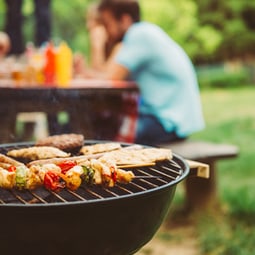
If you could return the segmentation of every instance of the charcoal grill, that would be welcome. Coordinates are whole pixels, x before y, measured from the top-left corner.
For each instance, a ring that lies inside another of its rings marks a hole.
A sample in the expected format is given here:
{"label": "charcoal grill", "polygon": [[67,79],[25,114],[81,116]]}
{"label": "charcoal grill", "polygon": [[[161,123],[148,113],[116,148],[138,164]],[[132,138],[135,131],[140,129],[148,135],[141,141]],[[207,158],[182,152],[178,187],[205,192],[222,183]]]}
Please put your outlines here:
{"label": "charcoal grill", "polygon": [[[57,254],[118,255],[133,254],[149,241],[157,231],[166,215],[176,189],[177,184],[186,178],[189,173],[189,167],[182,158],[174,154],[172,160],[160,162],[154,166],[134,168],[132,170],[136,176],[145,176],[134,179],[130,184],[118,184],[112,188],[107,188],[100,186],[81,186],[77,191],[63,190],[56,193],[43,188],[32,191],[4,190],[0,188],[0,214],[2,221],[0,235],[0,248],[7,254]],[[19,143],[17,144],[5,144],[0,146],[0,153],[5,153],[11,149],[15,149],[33,145],[29,143]],[[96,142],[89,141],[88,145]]]}

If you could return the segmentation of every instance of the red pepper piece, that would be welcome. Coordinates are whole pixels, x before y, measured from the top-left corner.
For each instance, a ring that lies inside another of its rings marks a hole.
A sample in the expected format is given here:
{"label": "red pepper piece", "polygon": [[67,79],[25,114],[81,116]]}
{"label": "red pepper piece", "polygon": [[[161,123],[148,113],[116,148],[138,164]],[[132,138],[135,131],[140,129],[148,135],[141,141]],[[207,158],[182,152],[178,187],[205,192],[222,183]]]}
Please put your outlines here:
{"label": "red pepper piece", "polygon": [[8,171],[11,172],[15,172],[16,170],[16,166],[15,166],[12,165],[8,167]]}
{"label": "red pepper piece", "polygon": [[66,172],[78,164],[76,163],[78,162],[70,160],[66,160],[66,161],[61,162],[57,165],[61,168],[61,172],[64,174],[66,174]]}
{"label": "red pepper piece", "polygon": [[117,180],[117,173],[114,167],[110,167],[111,173],[111,179],[112,179],[115,184]]}
{"label": "red pepper piece", "polygon": [[54,191],[56,191],[62,188],[64,188],[64,184],[62,182],[61,184],[61,179],[59,175],[58,174],[58,173],[51,171],[47,171],[49,172],[46,172],[44,179],[44,186],[48,189]]}

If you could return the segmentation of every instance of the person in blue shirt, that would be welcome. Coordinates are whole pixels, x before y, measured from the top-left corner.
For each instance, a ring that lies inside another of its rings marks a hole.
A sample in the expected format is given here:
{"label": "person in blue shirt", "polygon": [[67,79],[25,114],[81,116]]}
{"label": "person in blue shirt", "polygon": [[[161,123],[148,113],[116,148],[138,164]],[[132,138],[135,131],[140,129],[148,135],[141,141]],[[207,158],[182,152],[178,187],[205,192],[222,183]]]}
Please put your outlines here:
{"label": "person in blue shirt", "polygon": [[110,39],[116,43],[121,41],[121,45],[108,67],[106,72],[101,74],[101,78],[105,78],[115,80],[121,80],[130,79],[136,82],[140,91],[139,112],[135,137],[135,143],[153,145],[185,139],[193,133],[204,129],[204,121],[201,106],[198,83],[195,71],[191,61],[183,49],[173,40],[159,27],[154,24],[146,22],[140,20],[140,7],[138,1],[134,0],[101,0],[98,6],[101,18]]}

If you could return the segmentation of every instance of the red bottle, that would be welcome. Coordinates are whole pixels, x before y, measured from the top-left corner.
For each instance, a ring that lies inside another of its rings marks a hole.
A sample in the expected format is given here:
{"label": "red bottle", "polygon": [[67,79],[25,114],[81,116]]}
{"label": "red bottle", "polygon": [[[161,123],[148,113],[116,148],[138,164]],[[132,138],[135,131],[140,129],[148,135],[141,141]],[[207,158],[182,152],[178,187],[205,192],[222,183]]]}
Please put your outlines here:
{"label": "red bottle", "polygon": [[54,47],[52,43],[48,43],[48,44],[45,50],[45,59],[44,76],[45,80],[44,82],[46,86],[51,86],[55,85],[55,52]]}

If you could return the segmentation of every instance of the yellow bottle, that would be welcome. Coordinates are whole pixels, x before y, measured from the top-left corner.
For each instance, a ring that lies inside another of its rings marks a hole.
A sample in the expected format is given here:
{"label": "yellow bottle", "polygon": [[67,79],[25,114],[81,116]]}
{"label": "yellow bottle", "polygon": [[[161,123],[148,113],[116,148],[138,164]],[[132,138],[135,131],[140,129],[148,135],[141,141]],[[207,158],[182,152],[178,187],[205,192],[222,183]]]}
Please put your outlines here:
{"label": "yellow bottle", "polygon": [[73,56],[72,51],[69,47],[66,42],[61,42],[57,50],[56,55],[56,82],[59,87],[68,87],[72,78],[73,60]]}

